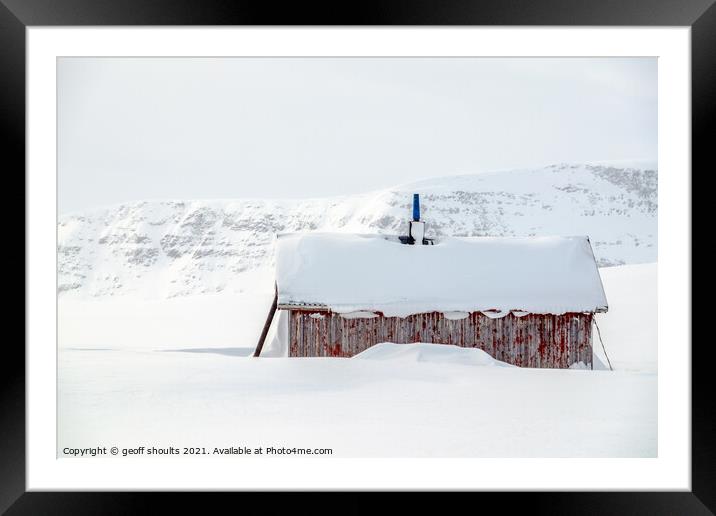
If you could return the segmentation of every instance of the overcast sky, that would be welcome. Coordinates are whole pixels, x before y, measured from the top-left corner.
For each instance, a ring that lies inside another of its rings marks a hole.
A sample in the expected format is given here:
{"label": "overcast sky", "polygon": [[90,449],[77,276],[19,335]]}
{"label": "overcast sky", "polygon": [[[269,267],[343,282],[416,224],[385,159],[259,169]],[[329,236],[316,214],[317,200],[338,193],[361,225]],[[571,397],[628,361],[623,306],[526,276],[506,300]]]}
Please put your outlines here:
{"label": "overcast sky", "polygon": [[58,63],[58,181],[60,214],[138,199],[176,198],[317,197],[368,191],[423,178],[569,162],[633,159],[657,160],[657,63],[655,58],[514,59],[504,58],[215,58],[175,59],[61,58]]}

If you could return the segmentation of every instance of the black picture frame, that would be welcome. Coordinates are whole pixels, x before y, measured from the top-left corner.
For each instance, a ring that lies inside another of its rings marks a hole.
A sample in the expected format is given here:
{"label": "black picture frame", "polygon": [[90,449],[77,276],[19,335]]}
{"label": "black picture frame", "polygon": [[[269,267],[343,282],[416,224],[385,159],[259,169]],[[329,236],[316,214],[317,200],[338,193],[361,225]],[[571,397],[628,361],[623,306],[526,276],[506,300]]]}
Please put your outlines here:
{"label": "black picture frame", "polygon": [[[691,26],[692,74],[692,180],[698,174],[706,175],[713,166],[711,149],[716,129],[716,7],[713,0],[523,0],[361,1],[332,6],[294,2],[280,7],[271,2],[211,0],[0,0],[0,121],[7,198],[15,198],[10,179],[17,181],[19,190],[25,191],[25,28],[30,26],[203,25],[428,25],[677,26]],[[235,493],[129,493],[25,492],[25,351],[19,339],[4,339],[0,362],[2,366],[0,400],[0,512],[10,515],[31,514],[131,514],[168,509],[168,504],[203,512],[220,501],[206,497],[241,497],[243,507],[267,501],[261,494]],[[532,513],[559,514],[713,514],[716,509],[716,460],[714,403],[713,344],[709,338],[699,342],[692,333],[692,486],[691,492],[485,493],[478,495],[512,509],[524,508]],[[708,198],[697,203],[693,198],[693,223],[709,219],[705,210],[699,218],[698,209],[711,207]],[[349,504],[352,511],[374,510],[368,501],[356,500]],[[5,292],[13,307],[20,311],[18,299]],[[14,254],[25,239],[24,232],[12,247]],[[304,496],[291,494],[292,505]],[[708,196],[708,189],[697,190],[691,192]],[[422,496],[413,496],[413,503],[422,504]],[[691,343],[669,343],[687,348]],[[13,216],[11,225],[21,231]],[[694,304],[694,313],[702,311]]]}

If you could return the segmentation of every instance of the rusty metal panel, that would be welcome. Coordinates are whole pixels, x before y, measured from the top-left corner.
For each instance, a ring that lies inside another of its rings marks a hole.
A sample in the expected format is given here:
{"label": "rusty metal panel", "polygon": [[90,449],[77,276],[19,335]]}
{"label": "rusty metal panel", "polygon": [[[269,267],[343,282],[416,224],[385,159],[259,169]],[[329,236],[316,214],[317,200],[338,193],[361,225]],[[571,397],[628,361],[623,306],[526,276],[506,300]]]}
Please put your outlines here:
{"label": "rusty metal panel", "polygon": [[475,312],[463,319],[446,319],[442,313],[436,312],[412,315],[404,318],[379,316],[372,318],[345,318],[335,313],[323,311],[291,310],[289,320],[289,355],[295,357],[314,357],[319,356],[350,357],[380,342],[408,343],[417,342],[434,342],[481,349],[499,360],[522,367],[565,368],[580,361],[590,368],[592,364],[592,314],[570,313],[559,315],[530,314],[520,317],[510,314],[501,318],[491,318],[479,312]]}

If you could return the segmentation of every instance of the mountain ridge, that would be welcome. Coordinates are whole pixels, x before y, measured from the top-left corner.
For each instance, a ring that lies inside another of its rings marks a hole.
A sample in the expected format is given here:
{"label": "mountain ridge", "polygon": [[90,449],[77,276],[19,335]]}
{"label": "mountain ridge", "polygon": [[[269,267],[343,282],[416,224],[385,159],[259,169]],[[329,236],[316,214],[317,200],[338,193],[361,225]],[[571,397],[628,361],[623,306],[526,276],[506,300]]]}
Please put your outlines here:
{"label": "mountain ridge", "polygon": [[276,233],[308,231],[403,234],[407,229],[413,192],[421,194],[422,214],[427,224],[427,236],[494,236],[589,235],[600,266],[657,261],[658,169],[589,164],[558,164],[545,167],[426,179],[368,193],[327,198],[299,199],[250,199],[137,201],[61,216],[58,223],[58,295],[98,297],[131,294],[154,298],[241,291],[254,274],[269,275],[273,264],[273,240]]}

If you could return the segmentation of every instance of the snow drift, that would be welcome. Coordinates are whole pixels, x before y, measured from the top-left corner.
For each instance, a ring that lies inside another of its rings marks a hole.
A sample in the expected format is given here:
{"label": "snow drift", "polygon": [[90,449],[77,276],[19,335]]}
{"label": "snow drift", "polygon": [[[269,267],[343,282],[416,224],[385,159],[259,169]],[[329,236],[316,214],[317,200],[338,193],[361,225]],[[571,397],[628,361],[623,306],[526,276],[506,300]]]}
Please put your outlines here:
{"label": "snow drift", "polygon": [[496,360],[487,353],[482,350],[474,348],[465,348],[453,345],[426,343],[399,344],[391,343],[379,343],[356,355],[351,359],[372,360],[388,360],[398,362],[426,362],[438,364],[456,364],[478,366],[516,367],[506,363]]}

